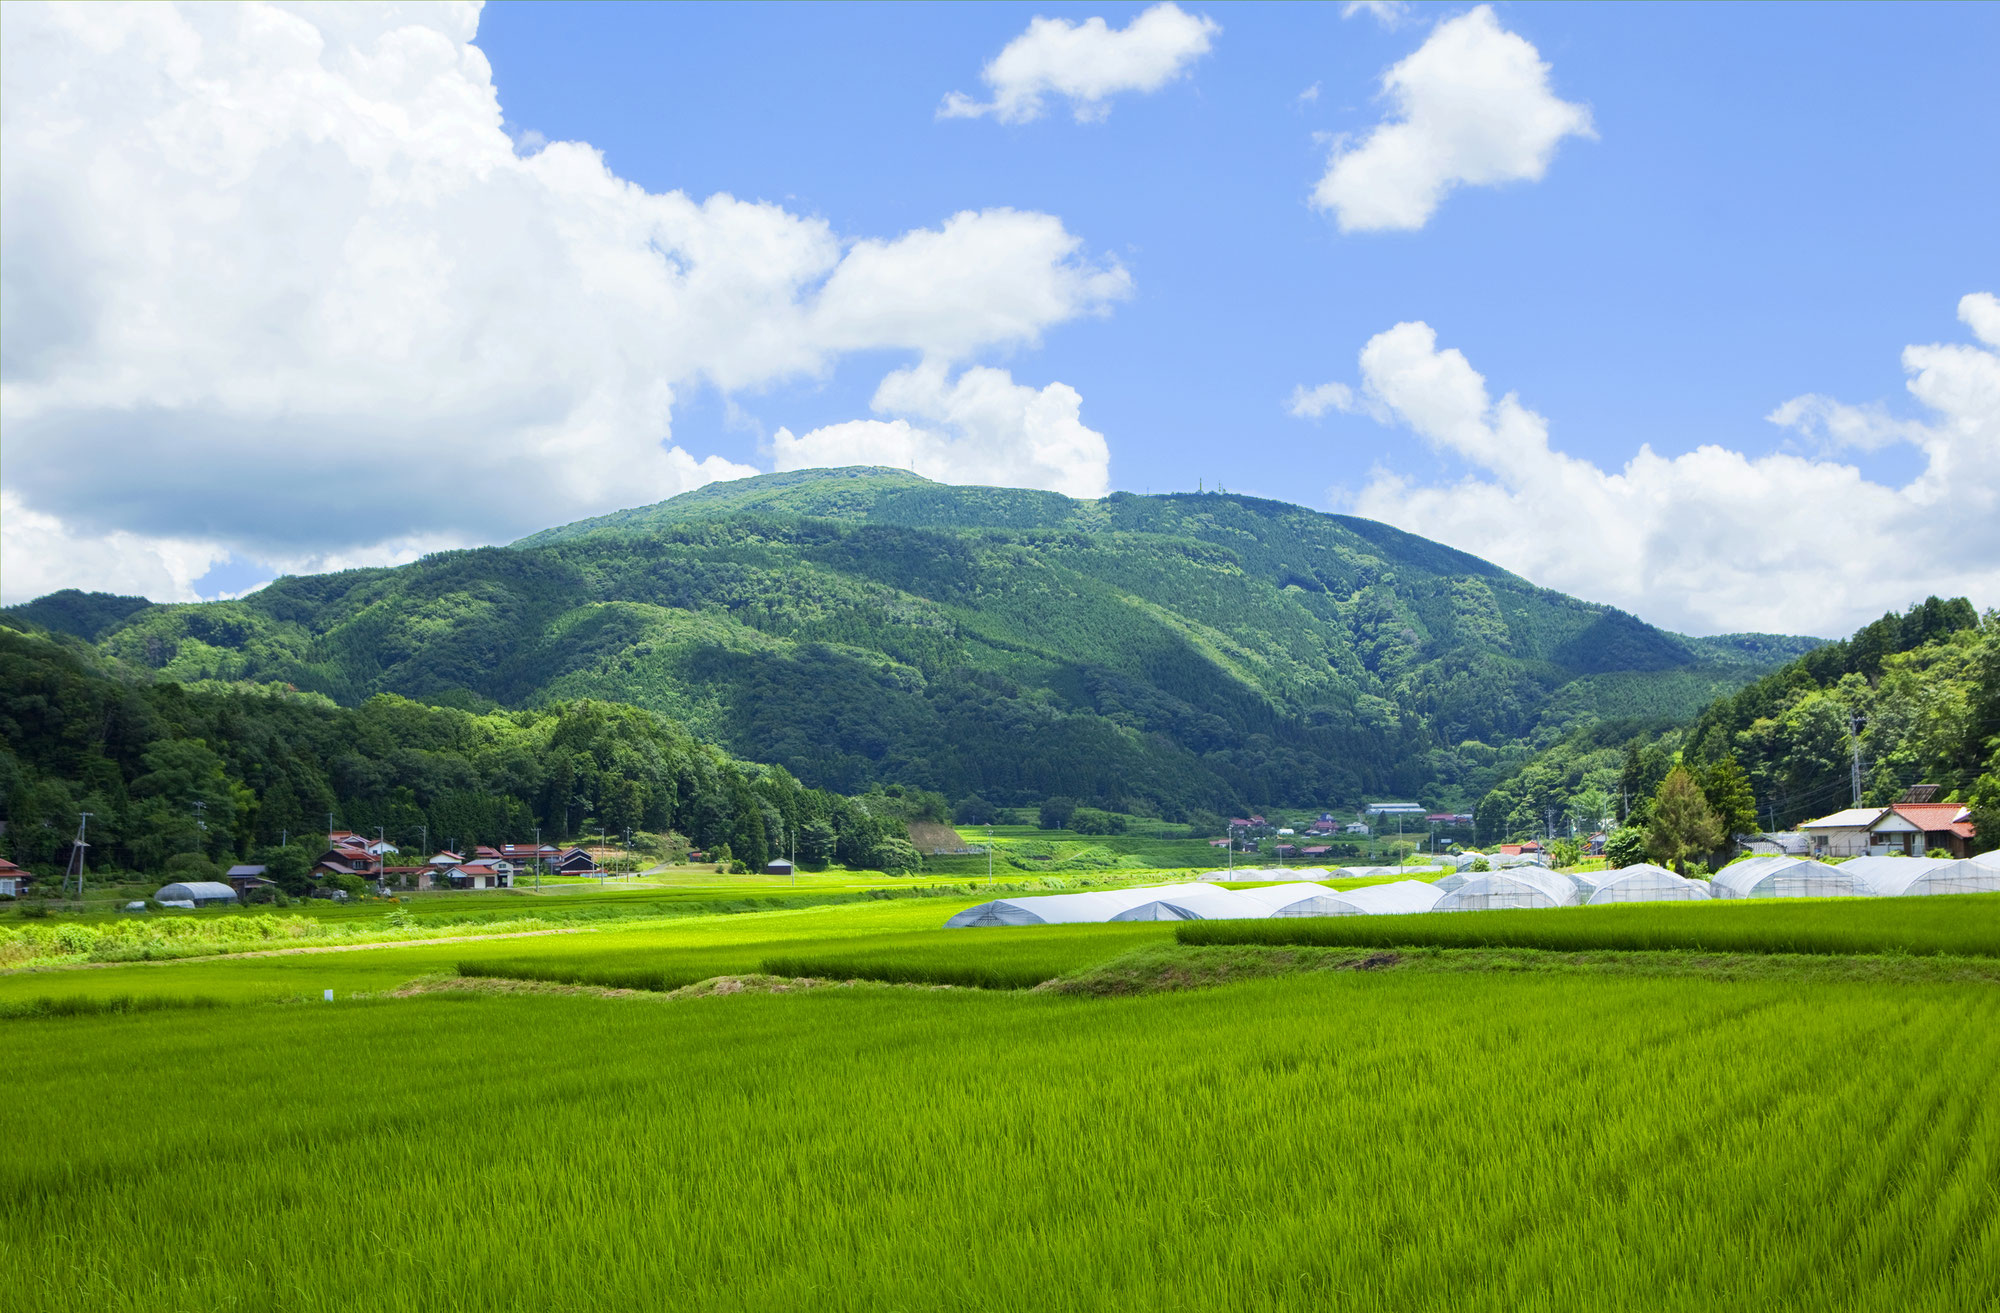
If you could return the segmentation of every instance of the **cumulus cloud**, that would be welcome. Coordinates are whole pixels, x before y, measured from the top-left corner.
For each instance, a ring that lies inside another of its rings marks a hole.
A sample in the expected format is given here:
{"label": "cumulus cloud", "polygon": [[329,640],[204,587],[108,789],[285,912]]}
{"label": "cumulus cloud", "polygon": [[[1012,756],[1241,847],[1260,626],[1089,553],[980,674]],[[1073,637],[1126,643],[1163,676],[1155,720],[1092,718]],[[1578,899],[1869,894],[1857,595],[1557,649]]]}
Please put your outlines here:
{"label": "cumulus cloud", "polygon": [[[1965,297],[1958,310],[1978,342],[1913,345],[1902,352],[1908,392],[1925,410],[1923,419],[1896,421],[1898,438],[1916,449],[1906,480],[1878,484],[1849,464],[1782,453],[1754,457],[1711,444],[1672,458],[1643,447],[1616,473],[1551,447],[1546,420],[1510,393],[1496,399],[1462,352],[1439,346],[1433,329],[1421,322],[1401,323],[1371,339],[1360,353],[1359,401],[1478,471],[1454,485],[1433,487],[1379,470],[1355,499],[1355,510],[1483,556],[1541,584],[1638,612],[1654,622],[1696,633],[1753,630],[1836,635],[1932,593],[1969,595],[1980,606],[2000,599],[2000,303],[1983,292]],[[1796,428],[1842,421],[1841,403],[1803,397],[1778,407],[1770,418]],[[1873,435],[1877,407],[1855,423]]]}
{"label": "cumulus cloud", "polygon": [[313,6],[0,6],[0,419],[5,436],[6,550],[0,591],[10,602],[58,586],[113,587],[186,600],[194,580],[228,553],[290,571],[403,560],[430,549],[490,542],[755,470],[672,443],[673,404],[691,385],[738,391],[827,374],[847,353],[895,350],[949,365],[1035,342],[1049,325],[1104,311],[1131,288],[1116,261],[1093,258],[1055,216],[1000,209],[951,215],[934,228],[859,240],[774,204],[648,191],[616,176],[589,145],[508,135],[471,5]]}
{"label": "cumulus cloud", "polygon": [[1412,6],[1405,0],[1350,0],[1342,6],[1342,19],[1350,19],[1363,14],[1373,18],[1385,29],[1394,30],[1410,19]]}
{"label": "cumulus cloud", "polygon": [[1331,410],[1351,412],[1358,408],[1352,387],[1338,382],[1328,382],[1309,389],[1302,385],[1296,387],[1287,405],[1287,412],[1295,417],[1317,419]]}
{"label": "cumulus cloud", "polygon": [[1078,23],[1038,16],[986,66],[981,75],[994,94],[991,102],[978,102],[959,92],[948,94],[938,111],[939,118],[993,116],[1003,123],[1025,123],[1044,114],[1046,96],[1067,97],[1078,122],[1100,121],[1109,113],[1111,97],[1124,92],[1153,92],[1183,75],[1195,61],[1208,52],[1221,27],[1205,16],[1191,15],[1169,2],[1146,9],[1122,29],[1111,29],[1101,16]]}
{"label": "cumulus cloud", "polygon": [[877,390],[870,408],[892,419],[851,421],[817,428],[799,437],[782,428],[774,437],[771,450],[777,470],[856,464],[893,465],[944,483],[1039,487],[1082,498],[1102,497],[1108,490],[1109,451],[1103,435],[1082,424],[1080,394],[1059,381],[1040,389],[1014,382],[1008,371],[983,367],[966,368],[954,380],[942,362],[932,360],[888,375]]}
{"label": "cumulus cloud", "polygon": [[1312,196],[1314,206],[1332,212],[1343,232],[1421,229],[1454,187],[1538,180],[1545,175],[1560,142],[1568,136],[1594,137],[1589,108],[1559,99],[1550,88],[1550,67],[1528,41],[1502,28],[1487,5],[1437,25],[1423,46],[1385,73],[1382,90],[1396,112],[1356,144],[1338,143]]}

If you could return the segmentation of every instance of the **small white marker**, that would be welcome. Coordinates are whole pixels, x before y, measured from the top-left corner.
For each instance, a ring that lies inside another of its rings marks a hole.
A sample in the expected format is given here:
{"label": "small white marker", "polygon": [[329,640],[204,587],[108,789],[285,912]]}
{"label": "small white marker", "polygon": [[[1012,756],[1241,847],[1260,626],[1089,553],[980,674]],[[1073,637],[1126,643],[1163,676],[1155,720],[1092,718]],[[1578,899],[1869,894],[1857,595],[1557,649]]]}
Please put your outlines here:
{"label": "small white marker", "polygon": [[334,991],[330,988],[324,990],[324,1000],[329,1002],[334,1001]]}

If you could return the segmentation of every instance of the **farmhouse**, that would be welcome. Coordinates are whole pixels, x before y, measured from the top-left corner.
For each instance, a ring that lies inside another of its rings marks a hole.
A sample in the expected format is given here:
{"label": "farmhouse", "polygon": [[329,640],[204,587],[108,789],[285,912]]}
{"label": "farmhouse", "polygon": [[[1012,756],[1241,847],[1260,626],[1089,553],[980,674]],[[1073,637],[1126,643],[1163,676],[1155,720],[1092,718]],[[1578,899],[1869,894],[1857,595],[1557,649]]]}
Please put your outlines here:
{"label": "farmhouse", "polygon": [[589,851],[579,846],[572,846],[558,854],[553,860],[553,868],[556,872],[568,874],[582,874],[594,872],[597,868],[596,860]]}
{"label": "farmhouse", "polygon": [[10,861],[0,858],[0,896],[14,897],[23,894],[32,877]]}
{"label": "farmhouse", "polygon": [[[490,889],[508,887],[511,883],[512,867],[504,862],[489,864],[482,861],[460,865],[449,874],[453,888],[470,889]],[[507,867],[504,872],[498,867]]]}
{"label": "farmhouse", "polygon": [[1897,853],[1912,857],[1935,853],[1963,858],[1976,830],[1962,804],[1932,802],[1936,786],[1918,786],[1905,794],[1905,800],[1886,807],[1851,808],[1804,823],[1798,828],[1808,838],[1812,858],[1851,857]]}
{"label": "farmhouse", "polygon": [[277,888],[276,883],[267,878],[267,867],[263,865],[232,865],[225,874],[224,880],[236,893],[239,898],[245,897],[253,888]]}

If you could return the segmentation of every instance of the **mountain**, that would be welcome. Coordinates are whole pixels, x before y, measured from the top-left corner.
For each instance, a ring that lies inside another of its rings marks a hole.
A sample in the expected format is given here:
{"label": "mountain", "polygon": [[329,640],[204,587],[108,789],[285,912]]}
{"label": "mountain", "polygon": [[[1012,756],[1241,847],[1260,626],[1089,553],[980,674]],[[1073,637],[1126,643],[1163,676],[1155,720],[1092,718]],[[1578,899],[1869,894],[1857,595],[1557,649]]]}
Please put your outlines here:
{"label": "mountain", "polygon": [[945,486],[893,469],[853,468],[758,476],[534,535],[509,547],[442,553],[402,567],[283,579],[240,601],[140,609],[95,637],[105,653],[181,680],[279,681],[353,705],[380,691],[479,711],[585,697],[631,703],[670,716],[743,758],[784,764],[807,784],[852,793],[884,780],[1011,803],[1058,795],[1174,815],[1257,804],[1342,804],[1389,792],[1465,807],[1515,765],[1574,725],[1608,717],[1682,719],[1819,641],[1763,634],[1688,639],[1618,611],[1536,587],[1488,562],[1382,524],[1234,494],[1115,495],[1091,501],[1026,490]]}
{"label": "mountain", "polygon": [[1603,794],[1616,815],[1639,812],[1677,759],[1705,778],[1727,759],[1745,784],[1757,825],[1780,830],[1849,805],[1854,799],[1853,767],[1858,754],[1863,803],[1886,806],[1915,784],[1935,785],[1938,799],[1969,803],[1989,836],[2000,830],[2000,612],[1981,616],[1968,600],[1931,597],[1902,613],[1884,615],[1847,639],[1822,645],[1672,725],[1646,727],[1610,722],[1579,726],[1494,787],[1476,808],[1480,841],[1540,835],[1551,819],[1559,826],[1573,815],[1585,829],[1596,823],[1597,806],[1575,802],[1581,794]]}

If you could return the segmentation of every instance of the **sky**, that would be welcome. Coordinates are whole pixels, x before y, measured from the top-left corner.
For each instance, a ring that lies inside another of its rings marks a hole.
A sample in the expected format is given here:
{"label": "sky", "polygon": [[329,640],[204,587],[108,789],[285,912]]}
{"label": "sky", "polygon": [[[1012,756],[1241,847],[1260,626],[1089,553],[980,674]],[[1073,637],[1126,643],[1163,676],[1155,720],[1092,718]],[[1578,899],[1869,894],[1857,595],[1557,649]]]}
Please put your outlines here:
{"label": "sky", "polygon": [[946,481],[1049,488],[1077,496],[1222,488],[1385,521],[1480,555],[1535,581],[1685,632],[1840,633],[1933,592],[2000,606],[2000,7],[1968,5],[430,5],[45,6],[0,5],[0,601],[76,586],[179,601],[237,595],[281,574],[408,561],[775,469],[887,463]]}

